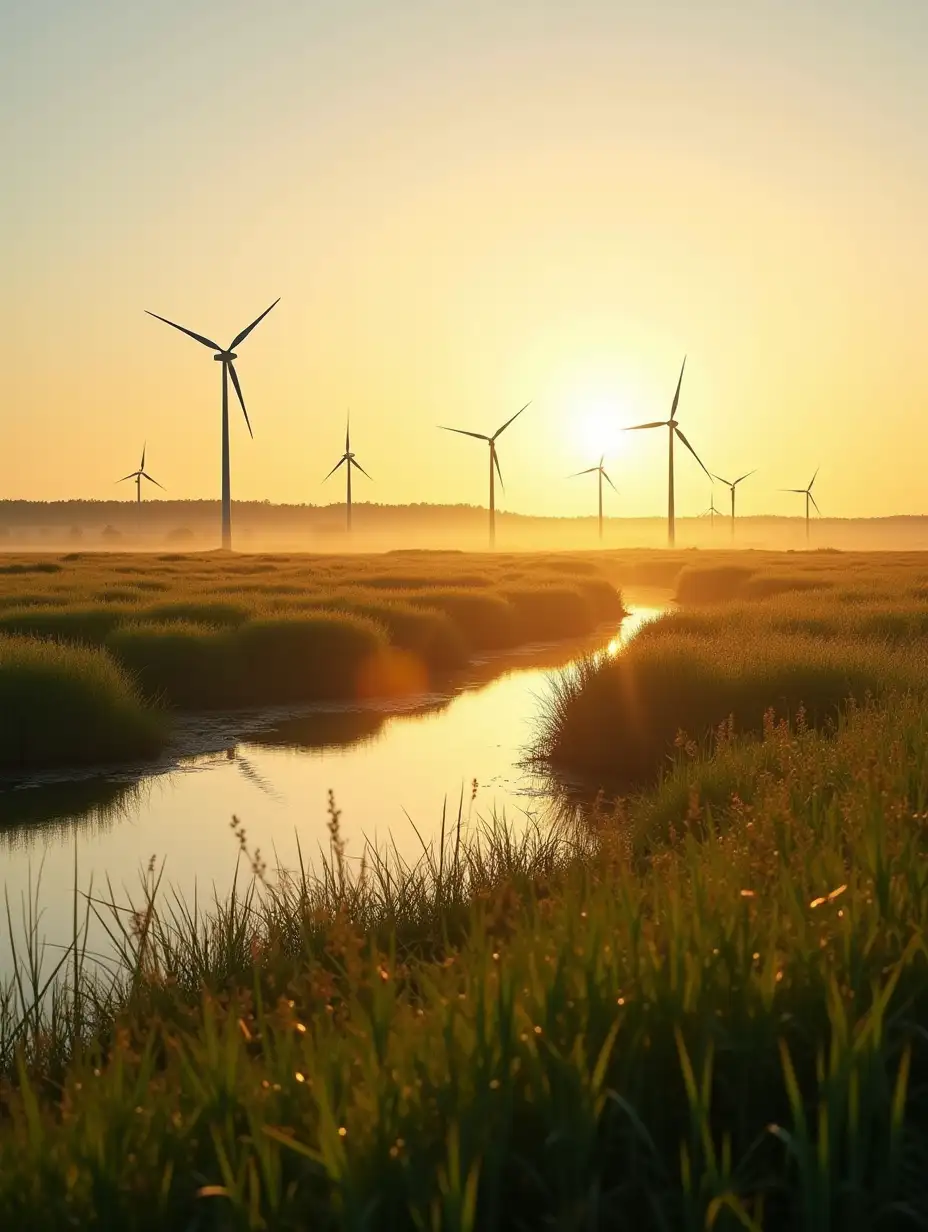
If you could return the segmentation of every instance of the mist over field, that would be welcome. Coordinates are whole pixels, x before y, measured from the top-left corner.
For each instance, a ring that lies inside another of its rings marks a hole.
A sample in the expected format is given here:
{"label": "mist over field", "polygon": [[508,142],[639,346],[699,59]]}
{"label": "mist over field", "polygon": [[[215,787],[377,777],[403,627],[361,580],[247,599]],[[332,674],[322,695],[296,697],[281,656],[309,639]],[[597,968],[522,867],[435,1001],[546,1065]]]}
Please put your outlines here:
{"label": "mist over field", "polygon": [[[290,505],[265,502],[233,502],[233,523],[238,551],[380,552],[407,549],[485,550],[487,542],[487,510],[468,505],[383,505],[355,502],[350,539],[345,529],[345,505]],[[219,546],[219,502],[152,500],[139,505],[124,501],[0,501],[0,550],[188,550],[203,551]],[[806,550],[804,518],[739,515],[732,540],[730,519],[724,515],[677,518],[677,546],[705,549]],[[928,549],[928,516],[897,516],[874,518],[814,518],[809,546],[813,549],[872,551],[907,551]],[[598,547],[596,517],[543,517],[497,512],[498,547],[515,551],[586,550]],[[667,535],[666,516],[646,518],[604,518],[603,548],[665,547]]]}

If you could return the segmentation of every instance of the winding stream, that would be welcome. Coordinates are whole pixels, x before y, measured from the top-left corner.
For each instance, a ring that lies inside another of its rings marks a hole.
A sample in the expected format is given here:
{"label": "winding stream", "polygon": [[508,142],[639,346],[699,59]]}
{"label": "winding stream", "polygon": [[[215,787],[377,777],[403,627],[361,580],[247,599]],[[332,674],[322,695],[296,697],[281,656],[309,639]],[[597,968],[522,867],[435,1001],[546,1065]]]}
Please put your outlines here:
{"label": "winding stream", "polygon": [[[84,775],[37,777],[21,783],[0,784],[0,877],[10,906],[15,934],[23,935],[23,904],[37,892],[42,914],[38,932],[52,944],[71,940],[76,866],[77,886],[104,891],[108,876],[117,897],[138,896],[139,874],[152,858],[164,866],[164,879],[190,901],[230,889],[239,850],[230,822],[235,815],[269,867],[295,868],[300,849],[305,860],[328,848],[328,795],[333,791],[349,856],[360,856],[366,839],[381,847],[391,842],[402,857],[413,862],[440,833],[443,805],[455,819],[460,799],[470,823],[497,814],[515,829],[544,818],[552,803],[547,783],[521,763],[551,673],[590,651],[619,648],[641,625],[668,607],[662,596],[630,594],[627,619],[589,639],[536,646],[474,662],[443,692],[374,707],[334,706],[184,719],[169,755],[153,766]],[[0,927],[0,977],[10,970],[10,941]]]}

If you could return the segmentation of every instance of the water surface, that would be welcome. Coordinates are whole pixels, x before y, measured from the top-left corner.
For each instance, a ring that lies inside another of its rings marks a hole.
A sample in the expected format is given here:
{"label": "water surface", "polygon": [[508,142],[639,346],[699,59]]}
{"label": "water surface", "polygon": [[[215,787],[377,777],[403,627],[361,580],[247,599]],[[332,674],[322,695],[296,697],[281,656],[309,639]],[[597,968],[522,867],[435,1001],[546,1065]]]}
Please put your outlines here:
{"label": "water surface", "polygon": [[[245,827],[249,848],[258,848],[269,866],[296,867],[299,847],[305,860],[328,848],[329,792],[333,794],[350,855],[360,856],[366,839],[382,847],[389,842],[410,862],[440,833],[443,806],[456,818],[460,799],[469,825],[496,813],[516,829],[544,818],[551,805],[550,784],[524,764],[525,752],[551,673],[590,651],[615,650],[667,604],[633,604],[625,621],[588,639],[537,646],[475,662],[444,691],[381,706],[318,706],[295,713],[264,711],[248,715],[194,717],[181,724],[178,751],[154,767],[92,775],[46,777],[0,788],[0,874],[16,923],[21,902],[40,877],[41,933],[52,943],[71,939],[76,860],[78,886],[102,888],[108,876],[115,890],[137,895],[140,871],[153,857],[170,883],[186,896],[230,888],[239,849],[231,828],[233,816]],[[9,940],[0,941],[0,972],[9,970]],[[184,742],[202,750],[184,755]]]}

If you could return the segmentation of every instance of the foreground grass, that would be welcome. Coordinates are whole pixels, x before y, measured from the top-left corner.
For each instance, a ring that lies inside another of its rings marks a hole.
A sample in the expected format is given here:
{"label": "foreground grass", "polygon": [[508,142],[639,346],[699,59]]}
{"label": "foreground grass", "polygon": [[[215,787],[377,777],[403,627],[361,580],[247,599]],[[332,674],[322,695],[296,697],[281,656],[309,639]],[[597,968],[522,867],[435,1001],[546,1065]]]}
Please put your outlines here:
{"label": "foreground grass", "polygon": [[0,768],[39,768],[60,763],[102,762],[149,756],[158,752],[166,739],[167,727],[162,716],[144,703],[131,676],[100,651],[24,638],[0,637]]}
{"label": "foreground grass", "polygon": [[[928,1048],[922,1026],[928,1007],[928,826],[928,718],[914,700],[851,710],[831,735],[769,719],[760,741],[730,737],[712,760],[689,755],[662,786],[580,836],[514,838],[499,826],[470,844],[454,828],[416,870],[369,860],[363,872],[349,877],[337,835],[327,873],[285,877],[215,905],[205,916],[161,896],[152,880],[135,916],[97,905],[123,958],[105,981],[78,949],[64,958],[70,989],[34,1008],[28,975],[8,993],[2,1033],[9,1079],[0,1099],[0,1217],[8,1227],[165,1228],[668,1228],[856,1229],[922,1227],[928,1219]],[[719,781],[719,756],[729,778],[710,809],[701,792]]]}

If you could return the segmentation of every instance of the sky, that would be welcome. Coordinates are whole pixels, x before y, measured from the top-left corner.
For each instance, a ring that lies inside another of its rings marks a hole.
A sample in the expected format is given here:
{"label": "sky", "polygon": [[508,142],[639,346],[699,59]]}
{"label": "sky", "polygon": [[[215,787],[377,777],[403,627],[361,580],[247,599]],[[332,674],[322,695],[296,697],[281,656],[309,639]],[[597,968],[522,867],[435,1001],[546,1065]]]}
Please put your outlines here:
{"label": "sky", "polygon": [[[815,491],[823,512],[838,517],[928,512],[928,375],[922,358],[928,333],[928,7],[923,0],[476,0],[158,0],[0,0],[0,253],[0,360],[2,367],[0,498],[131,498],[132,485],[116,486],[148,442],[148,468],[174,498],[219,496],[220,372],[205,349],[144,314],[147,308],[225,343],[279,295],[281,302],[241,347],[237,364],[256,437],[252,442],[237,410],[232,421],[232,497],[321,504],[341,497],[341,479],[320,483],[343,449],[345,411],[351,407],[353,448],[374,480],[356,479],[356,500],[486,503],[486,446],[437,429],[438,423],[490,433],[531,398],[531,406],[500,440],[504,509],[555,516],[592,512],[596,477],[566,478],[604,456],[620,495],[608,494],[607,511],[636,517],[666,509],[666,434],[621,429],[667,415],[683,354],[688,354],[678,422],[711,471],[727,476],[759,468],[739,492],[741,513],[802,513],[780,487],[802,487],[821,464]],[[698,513],[709,504],[709,481],[682,449],[677,456],[677,513]]]}

